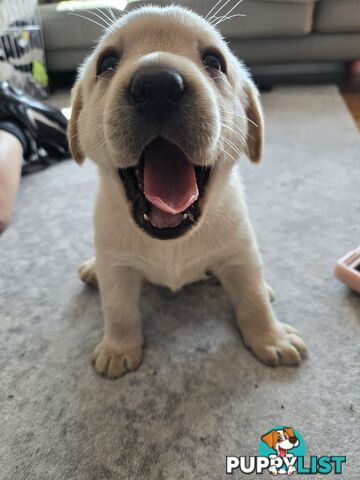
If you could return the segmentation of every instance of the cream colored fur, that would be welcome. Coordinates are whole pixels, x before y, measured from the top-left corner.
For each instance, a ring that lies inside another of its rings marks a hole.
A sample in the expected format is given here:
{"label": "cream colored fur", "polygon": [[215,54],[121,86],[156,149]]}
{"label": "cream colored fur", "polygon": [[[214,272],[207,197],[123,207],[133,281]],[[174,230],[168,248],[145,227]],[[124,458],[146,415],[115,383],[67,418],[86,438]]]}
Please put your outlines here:
{"label": "cream colored fur", "polygon": [[[233,304],[238,324],[245,343],[267,365],[298,365],[306,352],[305,345],[295,329],[278,321],[270,305],[269,294],[263,275],[260,257],[246,208],[238,164],[238,156],[247,155],[254,163],[261,159],[263,142],[263,117],[256,89],[244,67],[232,54],[218,33],[201,18],[189,11],[176,7],[163,8],[147,7],[129,15],[118,21],[104,37],[83,67],[73,93],[73,107],[69,133],[70,145],[75,158],[80,164],[87,155],[98,165],[100,178],[95,215],[95,237],[96,259],[91,259],[80,268],[81,279],[89,283],[99,283],[105,319],[104,337],[95,350],[94,362],[96,371],[110,377],[117,377],[138,367],[141,361],[143,341],[139,308],[140,289],[143,279],[177,290],[187,283],[206,278],[206,272],[211,271],[219,278]],[[143,64],[159,61],[174,66],[183,73],[197,94],[193,113],[187,120],[189,131],[173,133],[181,143],[183,134],[184,148],[192,149],[192,160],[199,165],[212,165],[212,173],[202,205],[202,215],[197,226],[180,238],[173,240],[157,240],[142,232],[132,218],[129,204],[116,169],[134,165],[144,144],[133,131],[122,96],[132,74]],[[227,64],[227,74],[218,79],[209,75],[203,67],[197,51],[202,45],[216,47],[223,55]],[[109,46],[121,49],[122,57],[117,71],[110,78],[96,79],[96,64],[102,51]],[[185,143],[202,121],[206,132],[193,138],[191,146]]]}

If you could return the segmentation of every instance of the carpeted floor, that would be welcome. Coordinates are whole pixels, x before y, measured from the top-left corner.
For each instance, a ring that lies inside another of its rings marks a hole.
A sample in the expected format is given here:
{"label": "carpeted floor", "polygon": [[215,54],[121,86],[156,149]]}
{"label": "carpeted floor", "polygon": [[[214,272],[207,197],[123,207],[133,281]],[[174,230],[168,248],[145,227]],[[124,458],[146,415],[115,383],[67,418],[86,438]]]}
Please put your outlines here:
{"label": "carpeted floor", "polygon": [[[360,468],[360,296],[351,293],[332,276],[335,259],[360,243],[359,190],[360,137],[335,87],[282,88],[263,95],[267,121],[267,147],[262,167],[244,164],[249,206],[264,258],[268,280],[278,294],[274,306],[279,318],[297,327],[304,334],[311,356],[299,369],[264,367],[245,349],[236,330],[231,306],[220,286],[213,282],[191,285],[176,295],[156,286],[146,285],[142,298],[143,323],[147,345],[141,369],[113,382],[97,376],[90,365],[91,354],[102,333],[102,316],[98,292],[81,284],[76,273],[78,265],[92,254],[92,209],[95,185],[95,169],[89,164],[82,169],[70,161],[24,178],[12,225],[0,239],[0,410],[0,480],[100,480],[104,479],[195,480],[225,480],[225,455],[257,455],[260,436],[276,425],[292,425],[305,439],[308,455],[347,455],[344,479],[358,480]],[[245,478],[237,472],[231,478]],[[300,478],[320,478],[303,474]]]}

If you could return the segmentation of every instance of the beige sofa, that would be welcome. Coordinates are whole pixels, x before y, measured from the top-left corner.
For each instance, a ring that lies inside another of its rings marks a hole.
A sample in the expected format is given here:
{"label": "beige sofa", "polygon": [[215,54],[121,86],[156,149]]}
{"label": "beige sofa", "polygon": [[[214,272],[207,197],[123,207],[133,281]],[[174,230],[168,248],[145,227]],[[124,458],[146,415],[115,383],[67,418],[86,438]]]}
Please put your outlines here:
{"label": "beige sofa", "polygon": [[[235,51],[250,65],[345,62],[360,59],[360,0],[245,0],[232,12],[247,15],[223,22],[219,26]],[[95,23],[70,14],[74,13],[86,16],[95,21],[99,21],[99,11],[94,8],[100,7],[106,16],[110,14],[103,8],[104,2],[88,1],[74,1],[40,5],[49,72],[70,71],[74,70],[88,53],[102,32],[101,28]],[[179,0],[177,3],[187,6],[205,16],[216,1],[200,0]],[[123,12],[114,6],[122,2],[110,2],[115,16],[120,16]],[[125,11],[147,2],[133,1],[127,4]],[[165,5],[173,2],[162,0],[149,2]]]}

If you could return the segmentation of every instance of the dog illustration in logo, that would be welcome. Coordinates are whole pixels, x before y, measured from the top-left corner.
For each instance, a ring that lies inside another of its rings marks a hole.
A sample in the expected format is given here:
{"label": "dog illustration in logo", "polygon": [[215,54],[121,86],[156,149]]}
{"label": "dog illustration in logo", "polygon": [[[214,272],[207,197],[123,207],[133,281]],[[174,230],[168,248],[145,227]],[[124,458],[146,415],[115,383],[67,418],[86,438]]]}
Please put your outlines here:
{"label": "dog illustration in logo", "polygon": [[285,457],[290,460],[295,456],[287,451],[291,450],[299,445],[299,441],[295,434],[293,428],[283,427],[283,429],[273,430],[262,436],[261,439],[271,448],[276,451],[276,455],[269,455],[269,458],[279,458],[283,461],[283,465],[279,470],[274,464],[269,468],[269,472],[274,475],[287,473],[290,477],[296,470],[295,466],[291,465],[287,468],[284,462]]}

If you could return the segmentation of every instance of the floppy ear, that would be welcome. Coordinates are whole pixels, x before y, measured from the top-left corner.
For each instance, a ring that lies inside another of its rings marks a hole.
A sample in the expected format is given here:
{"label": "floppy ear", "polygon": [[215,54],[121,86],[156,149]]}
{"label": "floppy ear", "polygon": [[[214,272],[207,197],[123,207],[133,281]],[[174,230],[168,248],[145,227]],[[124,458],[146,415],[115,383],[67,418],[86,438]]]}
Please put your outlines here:
{"label": "floppy ear", "polygon": [[271,431],[265,435],[264,435],[260,438],[271,448],[273,448],[276,442],[275,438],[276,432],[273,430]]}
{"label": "floppy ear", "polygon": [[68,139],[71,153],[73,157],[78,164],[83,164],[85,157],[80,146],[78,134],[78,119],[80,112],[82,108],[82,95],[80,82],[78,81],[73,88],[71,95],[72,99],[71,106],[71,115],[68,128]]}
{"label": "floppy ear", "polygon": [[291,428],[286,427],[286,428],[283,429],[285,433],[286,432],[289,436],[290,437],[296,437],[296,436],[293,429]]}
{"label": "floppy ear", "polygon": [[259,99],[259,93],[256,87],[252,81],[248,79],[245,89],[248,101],[246,111],[246,115],[248,119],[247,152],[250,160],[255,163],[259,163],[261,160],[263,152],[264,140],[264,119],[261,105]]}

